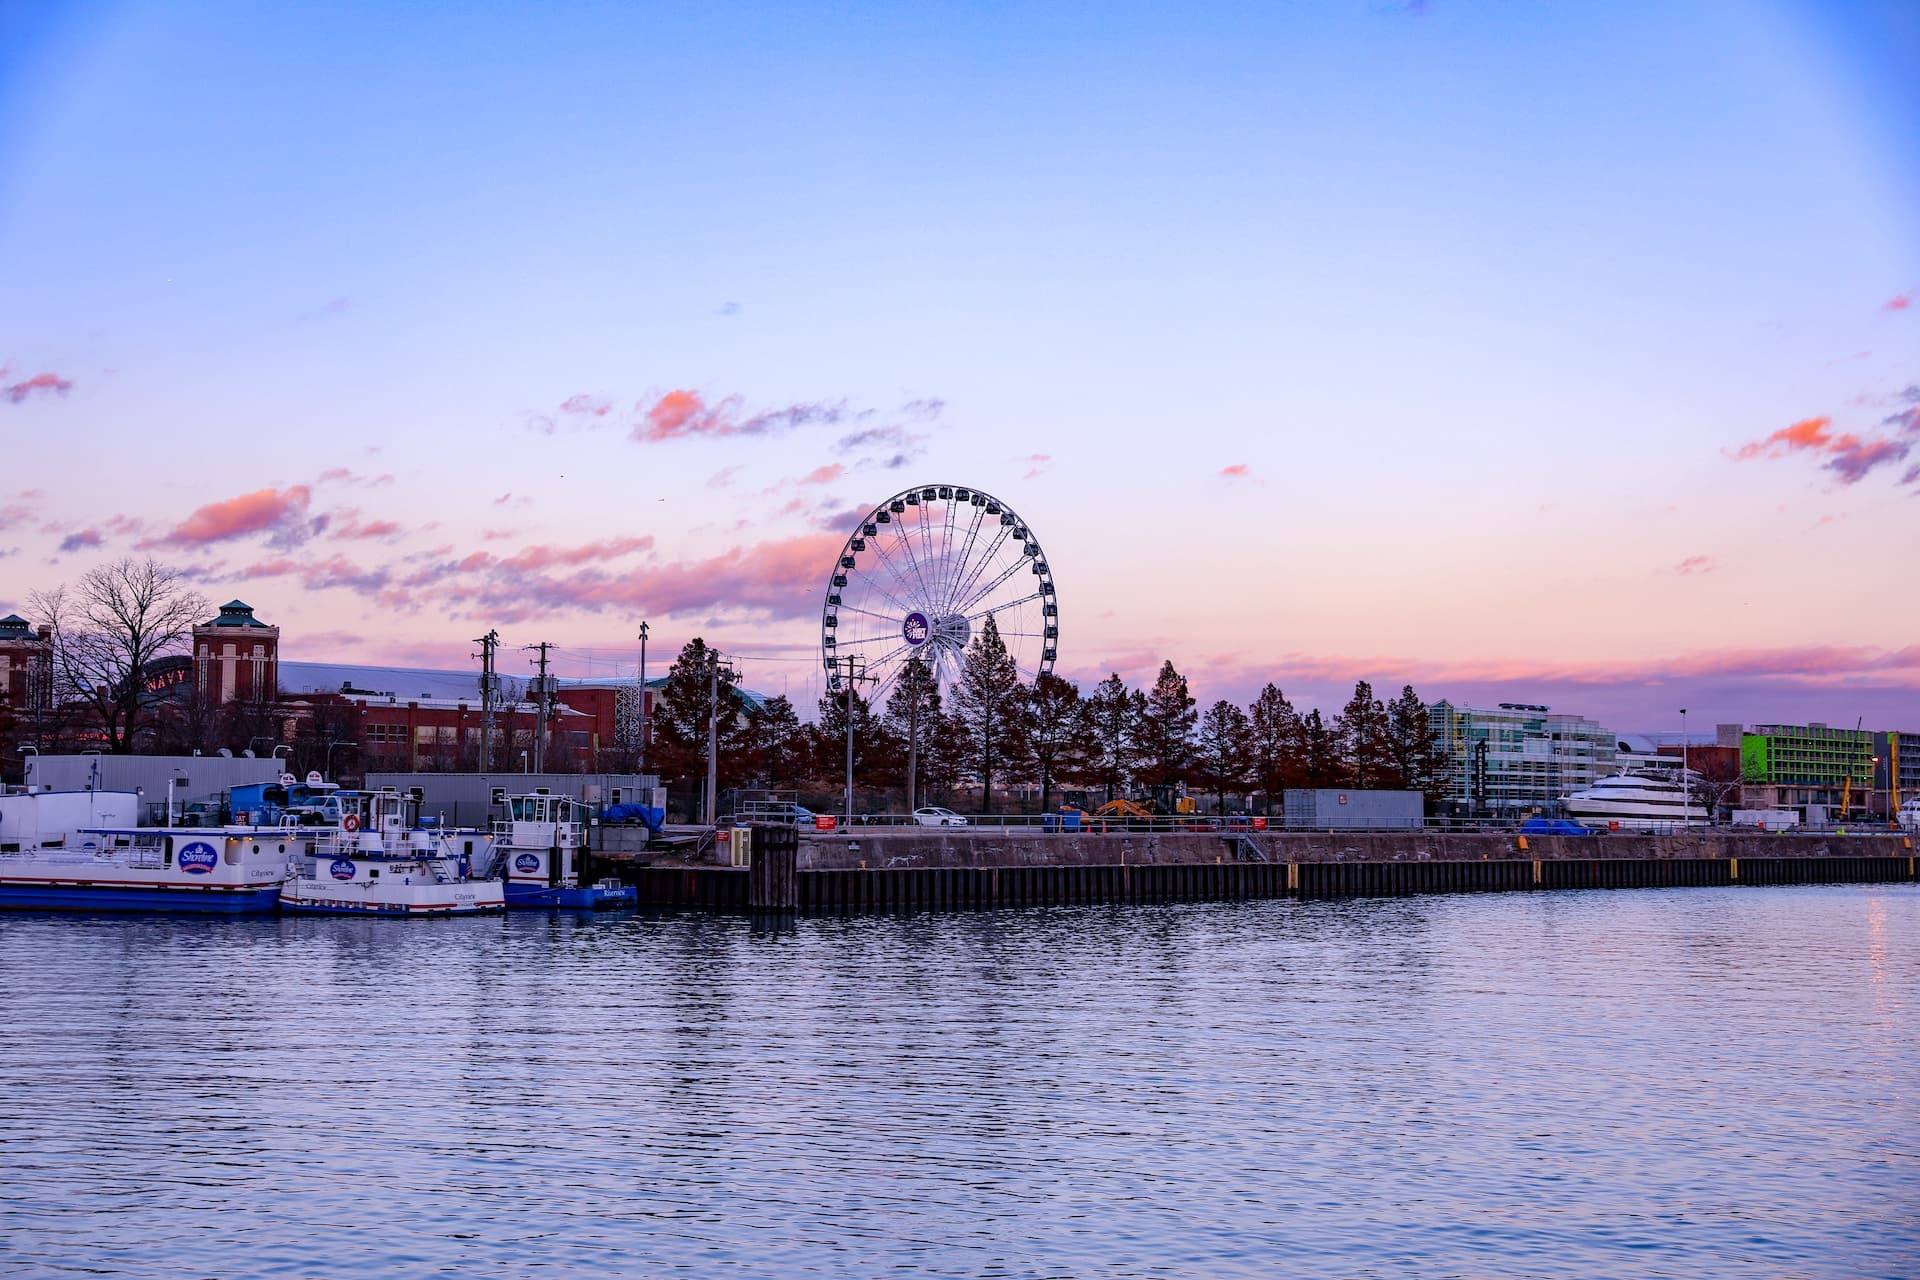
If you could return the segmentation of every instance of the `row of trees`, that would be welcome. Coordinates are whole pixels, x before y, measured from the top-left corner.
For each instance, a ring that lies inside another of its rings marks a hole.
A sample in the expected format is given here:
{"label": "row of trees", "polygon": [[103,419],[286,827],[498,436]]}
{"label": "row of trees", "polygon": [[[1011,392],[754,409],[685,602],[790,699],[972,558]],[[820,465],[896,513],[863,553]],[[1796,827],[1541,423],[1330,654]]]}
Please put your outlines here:
{"label": "row of trees", "polygon": [[[1088,689],[1049,673],[1025,684],[990,617],[965,653],[958,680],[943,691],[929,665],[910,658],[878,709],[857,692],[822,696],[812,724],[804,724],[787,698],[775,697],[738,715],[721,715],[716,733],[721,786],[838,792],[845,769],[848,717],[853,717],[854,773],[863,790],[896,793],[905,803],[948,802],[963,794],[990,813],[1003,790],[1027,790],[1043,810],[1052,808],[1064,789],[1097,792],[1102,799],[1186,787],[1210,793],[1223,809],[1229,797],[1257,794],[1270,804],[1288,787],[1410,788],[1437,795],[1440,768],[1424,705],[1410,686],[1384,704],[1363,680],[1341,712],[1329,720],[1316,708],[1301,714],[1277,686],[1268,683],[1245,709],[1223,698],[1202,711],[1172,661],[1165,662],[1150,688],[1134,689],[1115,673]],[[672,781],[704,778],[710,709],[737,705],[734,677],[700,638],[679,654],[656,698],[650,766]]]}

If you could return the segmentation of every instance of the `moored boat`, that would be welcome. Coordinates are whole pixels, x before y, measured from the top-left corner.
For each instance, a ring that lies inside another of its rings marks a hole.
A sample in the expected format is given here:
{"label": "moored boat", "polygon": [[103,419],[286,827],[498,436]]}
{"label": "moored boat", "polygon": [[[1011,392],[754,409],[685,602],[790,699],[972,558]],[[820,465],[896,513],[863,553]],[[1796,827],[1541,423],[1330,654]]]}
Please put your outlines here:
{"label": "moored boat", "polygon": [[1567,796],[1563,804],[1566,817],[1590,825],[1635,830],[1653,830],[1706,823],[1709,816],[1702,802],[1698,775],[1690,774],[1684,780],[1672,771],[1641,768],[1602,778],[1590,787]]}
{"label": "moored boat", "polygon": [[493,854],[504,883],[507,907],[518,909],[604,910],[637,906],[637,889],[608,878],[592,885],[580,885],[574,861],[576,853],[585,847],[585,807],[569,797],[537,793],[509,799],[509,817],[494,824]]}
{"label": "moored boat", "polygon": [[300,829],[292,872],[279,893],[280,909],[293,913],[378,915],[400,917],[471,915],[504,911],[506,899],[500,882],[474,876],[475,856],[483,856],[488,838],[477,832],[440,830],[419,825],[417,801],[395,792],[351,792],[334,789],[324,797],[326,813],[339,819],[330,826]]}
{"label": "moored boat", "polygon": [[272,912],[288,873],[289,833],[279,828],[205,827],[138,827],[139,797],[131,792],[37,792],[0,796],[0,907],[27,910],[141,911],[237,914]]}

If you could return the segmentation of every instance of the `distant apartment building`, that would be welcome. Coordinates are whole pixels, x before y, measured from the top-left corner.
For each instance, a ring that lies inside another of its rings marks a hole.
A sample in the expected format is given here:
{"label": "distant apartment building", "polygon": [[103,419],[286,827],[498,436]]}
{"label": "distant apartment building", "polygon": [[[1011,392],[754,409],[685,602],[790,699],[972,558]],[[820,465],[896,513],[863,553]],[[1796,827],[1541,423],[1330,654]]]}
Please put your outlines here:
{"label": "distant apartment building", "polygon": [[1787,808],[1804,810],[1808,806],[1822,806],[1837,811],[1843,802],[1865,813],[1874,784],[1876,743],[1883,735],[1864,730],[1835,729],[1819,722],[1806,725],[1756,725],[1744,732],[1741,743],[1742,803],[1746,808]]}
{"label": "distant apartment building", "polygon": [[1454,814],[1514,816],[1532,810],[1555,811],[1566,796],[1615,771],[1619,740],[1614,733],[1587,717],[1554,713],[1544,704],[1501,703],[1496,708],[1468,708],[1442,700],[1428,706],[1429,725],[1444,762],[1444,803]]}
{"label": "distant apartment building", "polygon": [[1920,733],[1892,731],[1876,735],[1875,789],[1888,794],[1887,812],[1893,812],[1904,801],[1920,795]]}

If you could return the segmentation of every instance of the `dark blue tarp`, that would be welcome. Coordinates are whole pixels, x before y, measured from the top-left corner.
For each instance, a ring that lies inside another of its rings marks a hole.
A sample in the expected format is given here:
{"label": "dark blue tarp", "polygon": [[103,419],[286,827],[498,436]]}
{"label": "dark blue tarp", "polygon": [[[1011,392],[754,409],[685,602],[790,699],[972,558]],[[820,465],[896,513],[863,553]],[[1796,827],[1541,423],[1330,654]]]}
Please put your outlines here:
{"label": "dark blue tarp", "polygon": [[608,823],[626,824],[633,823],[644,825],[655,834],[660,834],[666,813],[661,808],[635,804],[623,803],[606,806],[601,813],[602,821]]}
{"label": "dark blue tarp", "polygon": [[1521,834],[1536,835],[1573,835],[1582,836],[1598,834],[1595,830],[1573,820],[1534,817],[1526,820],[1519,828]]}

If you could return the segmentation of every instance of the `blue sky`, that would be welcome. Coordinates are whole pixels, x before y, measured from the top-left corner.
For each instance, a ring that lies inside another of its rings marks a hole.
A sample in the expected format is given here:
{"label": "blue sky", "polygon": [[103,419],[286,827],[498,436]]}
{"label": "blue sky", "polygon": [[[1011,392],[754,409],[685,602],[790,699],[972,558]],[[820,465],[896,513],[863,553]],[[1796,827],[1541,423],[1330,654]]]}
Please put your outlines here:
{"label": "blue sky", "polygon": [[[1062,669],[1143,679],[1168,655],[1206,696],[1244,697],[1264,679],[1335,706],[1354,677],[1415,681],[1425,694],[1539,700],[1654,729],[1674,703],[1723,719],[1920,720],[1911,440],[1896,418],[1920,376],[1920,18],[1903,5],[1357,3],[1293,5],[385,6],[0,6],[0,421],[11,461],[0,498],[0,609],[116,554],[154,552],[283,625],[294,657],[459,663],[486,624],[613,662],[644,615],[667,648],[694,634],[766,659],[762,684],[812,698],[819,592],[851,513],[912,482],[974,483],[1007,497],[1046,540],[1063,596]],[[637,440],[649,410],[677,391],[743,420],[800,406],[786,430]],[[1795,422],[1829,424],[1739,457]],[[1832,467],[1885,443],[1857,480]],[[838,443],[873,427],[895,433],[872,448]]]}

